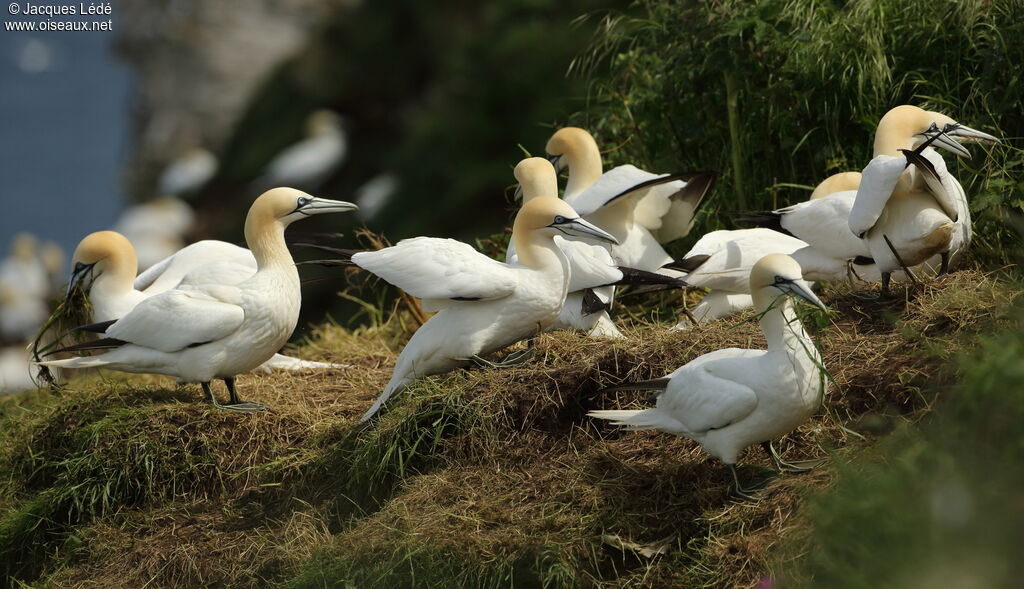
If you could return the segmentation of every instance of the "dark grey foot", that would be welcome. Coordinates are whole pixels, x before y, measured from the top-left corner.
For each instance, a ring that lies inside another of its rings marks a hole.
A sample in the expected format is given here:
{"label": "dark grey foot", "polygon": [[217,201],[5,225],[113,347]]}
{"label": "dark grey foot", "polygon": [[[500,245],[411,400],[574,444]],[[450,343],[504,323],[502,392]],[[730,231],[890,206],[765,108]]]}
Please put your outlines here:
{"label": "dark grey foot", "polygon": [[760,496],[763,490],[761,486],[751,487],[745,487],[740,484],[737,471],[734,464],[726,464],[729,470],[733,480],[733,495],[738,498],[744,501],[757,502],[761,500]]}
{"label": "dark grey foot", "polygon": [[948,274],[949,272],[950,255],[948,251],[944,253],[940,254],[941,264],[937,276],[942,276]]}
{"label": "dark grey foot", "polygon": [[224,381],[228,389],[230,395],[230,399],[228,403],[223,405],[219,405],[217,408],[244,413],[252,413],[267,409],[267,405],[260,403],[241,400],[238,395],[235,385],[235,378],[226,378]]}
{"label": "dark grey foot", "polygon": [[826,463],[827,459],[823,458],[789,462],[782,459],[778,454],[773,445],[769,442],[763,442],[762,447],[770,457],[774,465],[780,472],[791,473],[801,473],[810,471]]}
{"label": "dark grey foot", "polygon": [[498,362],[492,362],[478,356],[472,356],[469,360],[478,366],[485,368],[508,368],[518,366],[526,363],[535,355],[535,348],[527,348],[522,350],[518,350],[510,354],[504,359]]}

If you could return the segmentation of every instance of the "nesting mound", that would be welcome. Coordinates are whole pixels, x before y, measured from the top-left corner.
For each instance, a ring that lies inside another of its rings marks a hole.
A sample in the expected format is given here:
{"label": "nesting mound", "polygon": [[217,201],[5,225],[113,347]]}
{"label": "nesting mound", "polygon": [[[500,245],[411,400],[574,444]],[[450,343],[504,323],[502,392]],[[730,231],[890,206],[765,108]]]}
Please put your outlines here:
{"label": "nesting mound", "polygon": [[[609,383],[660,376],[701,354],[725,347],[761,347],[764,339],[751,315],[678,333],[642,322],[624,321],[624,340],[600,341],[562,332],[539,337],[533,362],[507,370],[470,369],[426,379],[394,399],[380,419],[364,427],[354,423],[387,381],[396,353],[416,322],[399,314],[384,325],[352,331],[325,325],[295,355],[355,365],[354,369],[316,374],[248,375],[238,381],[243,394],[274,407],[257,415],[238,415],[210,410],[193,387],[174,388],[166,378],[102,375],[76,381],[59,393],[41,392],[7,399],[1,404],[0,465],[5,492],[0,503],[0,558],[9,580],[82,587],[203,586],[245,587],[404,586],[751,586],[772,572],[772,546],[807,532],[799,510],[806,492],[829,486],[833,471],[827,467],[805,476],[775,476],[759,448],[741,458],[741,478],[768,481],[764,499],[757,504],[738,504],[729,497],[727,473],[690,441],[654,432],[627,433],[586,418],[588,409],[646,405],[641,393],[600,394]],[[795,459],[830,453],[836,461],[870,447],[874,438],[901,422],[921,417],[956,376],[951,357],[1006,321],[1015,291],[990,276],[963,271],[903,292],[894,304],[861,301],[839,287],[822,293],[833,312],[813,326],[832,380],[824,411],[780,444],[785,457]]]}

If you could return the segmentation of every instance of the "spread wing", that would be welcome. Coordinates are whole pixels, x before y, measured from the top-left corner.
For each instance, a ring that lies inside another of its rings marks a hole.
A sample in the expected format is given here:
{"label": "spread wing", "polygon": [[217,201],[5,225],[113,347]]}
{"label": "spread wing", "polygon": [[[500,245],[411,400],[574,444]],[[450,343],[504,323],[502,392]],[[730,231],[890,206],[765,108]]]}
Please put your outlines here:
{"label": "spread wing", "polygon": [[[625,199],[635,200],[645,196],[652,187],[678,180],[682,175],[665,174],[659,175],[644,171],[627,164],[612,169],[605,173],[581,193],[566,200],[581,216],[587,216],[604,207],[621,201]],[[669,202],[664,202],[662,214],[667,211]]]}
{"label": "spread wing", "polygon": [[841,259],[851,259],[857,256],[870,256],[867,246],[857,235],[850,232],[850,215],[857,193],[851,190],[833,193],[823,197],[803,202],[775,211],[781,215],[780,226],[794,236],[831,257]]}
{"label": "spread wing", "polygon": [[690,285],[736,292],[748,292],[750,271],[754,264],[763,256],[774,253],[791,254],[807,244],[798,239],[769,229],[755,228],[751,229],[728,231],[715,231],[703,237],[684,257],[684,261],[690,259],[699,260],[699,256],[705,256],[704,261],[687,275],[685,279]]}
{"label": "spread wing", "polygon": [[859,237],[874,226],[884,209],[907,165],[907,159],[902,156],[879,155],[872,159],[862,172],[862,177],[860,185],[856,193],[856,198],[849,214],[849,228],[852,233]]}
{"label": "spread wing", "polygon": [[755,390],[729,377],[747,367],[752,360],[767,353],[763,350],[723,349],[700,357],[677,370],[672,375],[666,391],[658,397],[657,409],[668,413],[692,433],[701,433],[727,426],[748,416],[759,405]]}
{"label": "spread wing", "polygon": [[657,225],[645,225],[652,230],[660,243],[667,243],[686,236],[692,228],[695,215],[706,200],[717,179],[717,174],[713,172],[696,172],[689,177],[685,183],[679,181],[666,183],[652,188],[650,194],[643,199],[636,214],[637,221],[643,224],[649,223],[645,209],[645,204],[659,194],[669,202],[669,209],[659,216]]}
{"label": "spread wing", "polygon": [[122,318],[110,326],[105,332],[106,336],[144,347],[167,352],[174,352],[192,346],[222,339],[237,330],[244,321],[245,314],[242,308],[233,304],[224,302],[199,289],[184,288],[166,291],[144,300]]}
{"label": "spread wing", "polygon": [[394,246],[371,252],[360,252],[353,255],[351,260],[358,266],[371,272],[412,295],[425,300],[451,299],[458,300],[489,300],[502,298],[510,295],[514,292],[518,282],[514,268],[487,257],[467,244],[450,239],[418,237],[401,241]]}
{"label": "spread wing", "polygon": [[[193,274],[188,283],[199,284],[213,281],[222,284],[236,284],[249,277],[256,272],[256,262],[252,253],[247,249],[226,242],[213,240],[204,240],[190,245],[152,266],[136,278],[134,285],[136,290],[145,291],[149,294],[161,292],[177,287],[187,275]],[[216,267],[202,268],[214,263],[220,264]],[[245,276],[245,268],[250,269]]]}

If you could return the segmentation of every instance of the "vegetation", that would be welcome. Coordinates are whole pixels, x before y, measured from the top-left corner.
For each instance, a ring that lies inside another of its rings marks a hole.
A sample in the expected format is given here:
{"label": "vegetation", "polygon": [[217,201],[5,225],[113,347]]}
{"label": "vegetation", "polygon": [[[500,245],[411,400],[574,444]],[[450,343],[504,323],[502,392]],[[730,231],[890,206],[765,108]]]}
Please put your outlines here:
{"label": "vegetation", "polygon": [[[724,468],[689,441],[653,432],[626,433],[584,417],[591,408],[645,403],[638,393],[598,394],[603,385],[661,374],[701,353],[731,345],[761,345],[761,335],[751,316],[682,333],[645,322],[625,320],[626,341],[602,342],[564,333],[543,336],[535,362],[509,370],[466,370],[423,380],[392,403],[381,419],[365,427],[354,423],[386,382],[397,350],[416,324],[403,310],[384,323],[352,331],[324,325],[296,354],[356,365],[343,373],[243,377],[239,386],[274,409],[245,416],[211,410],[194,387],[173,388],[166,378],[103,374],[80,380],[63,390],[11,397],[0,403],[0,485],[0,557],[10,581],[38,587],[181,586],[240,587],[491,587],[750,586],[771,575],[838,575],[862,555],[832,539],[835,526],[870,541],[870,532],[853,532],[838,518],[889,509],[912,524],[918,515],[879,494],[918,482],[916,460],[969,480],[956,461],[982,455],[969,472],[1009,466],[1020,455],[1019,411],[992,418],[982,408],[1000,387],[990,371],[1020,349],[1004,345],[988,370],[967,367],[977,386],[946,394],[963,365],[952,360],[973,347],[985,330],[1014,326],[1015,287],[993,276],[964,271],[907,291],[904,301],[889,309],[850,297],[845,287],[828,288],[822,298],[835,310],[815,329],[834,383],[825,409],[780,446],[791,460],[829,453],[831,464],[805,476],[775,475],[760,449],[749,450],[741,461],[741,477],[769,482],[759,503],[735,503]],[[920,427],[913,425],[940,397],[939,407],[968,408],[990,433],[983,443],[966,445],[945,439],[940,421]],[[815,556],[795,570],[788,560],[811,545]],[[805,496],[824,494],[837,476],[839,488],[804,511]],[[978,495],[976,506],[1006,490],[1002,483]],[[902,470],[874,464],[880,457],[911,465]],[[864,484],[865,469],[875,479],[895,478],[888,484]],[[1019,533],[1007,520],[997,541]],[[914,496],[908,489],[906,506],[929,509]],[[969,524],[979,531],[987,518]]]}
{"label": "vegetation", "polygon": [[[1024,62],[1024,4],[1016,0],[943,0],[925,3],[890,0],[639,0],[634,14],[613,13],[602,20],[590,51],[575,62],[575,70],[592,79],[591,102],[571,120],[598,133],[603,147],[620,146],[607,156],[614,162],[639,162],[654,170],[716,169],[724,172],[712,204],[719,211],[766,209],[806,199],[811,188],[833,172],[861,169],[870,158],[873,131],[882,115],[895,105],[908,103],[943,112],[964,124],[991,132],[1009,142],[986,153],[974,146],[975,158],[949,163],[970,197],[972,212],[977,219],[975,250],[1006,263],[1018,236],[1003,225],[1007,214],[1022,211],[1020,172],[1024,156],[1013,140],[1024,135],[1024,92],[1019,64]],[[731,223],[730,216],[711,213],[692,235]]]}

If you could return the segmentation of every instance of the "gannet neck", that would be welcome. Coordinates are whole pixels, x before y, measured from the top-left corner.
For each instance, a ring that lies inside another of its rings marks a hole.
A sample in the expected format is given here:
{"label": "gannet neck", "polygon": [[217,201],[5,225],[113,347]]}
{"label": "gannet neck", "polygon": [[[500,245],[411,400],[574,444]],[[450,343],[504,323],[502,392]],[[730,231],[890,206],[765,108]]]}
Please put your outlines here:
{"label": "gannet neck", "polygon": [[769,351],[783,351],[791,353],[802,353],[804,346],[809,349],[814,347],[813,343],[795,312],[793,301],[788,296],[776,290],[774,294],[771,288],[762,288],[753,294],[754,305],[760,316],[759,322],[766,339]]}
{"label": "gannet neck", "polygon": [[565,127],[554,134],[549,141],[546,149],[548,153],[559,156],[564,160],[569,172],[569,177],[565,191],[565,197],[570,198],[581,192],[599,179],[603,171],[599,147],[591,134],[583,129],[575,127]]}
{"label": "gannet neck", "polygon": [[534,230],[524,230],[518,218],[513,228],[513,238],[518,258],[518,265],[535,270],[547,270],[561,265],[565,257],[559,248],[555,245],[553,237]]}
{"label": "gannet neck", "polygon": [[272,212],[261,209],[254,205],[250,210],[246,220],[244,232],[247,244],[256,259],[258,271],[273,268],[282,268],[289,267],[294,270],[294,264],[284,238],[285,227]]}

